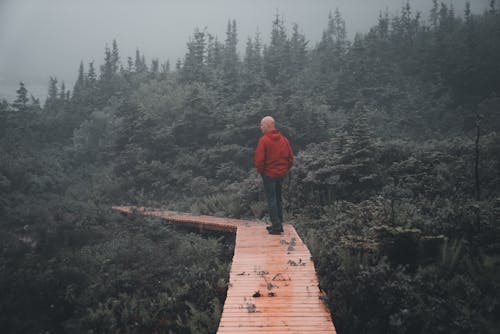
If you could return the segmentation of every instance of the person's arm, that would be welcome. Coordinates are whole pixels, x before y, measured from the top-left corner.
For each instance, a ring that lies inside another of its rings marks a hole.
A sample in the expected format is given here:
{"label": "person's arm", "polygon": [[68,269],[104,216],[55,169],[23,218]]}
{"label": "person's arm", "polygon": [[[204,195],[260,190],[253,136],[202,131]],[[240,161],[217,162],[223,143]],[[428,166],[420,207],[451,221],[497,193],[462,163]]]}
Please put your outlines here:
{"label": "person's arm", "polygon": [[264,142],[263,138],[261,138],[258,143],[257,147],[254,154],[254,158],[255,166],[259,174],[263,174],[264,170],[265,162],[266,155]]}

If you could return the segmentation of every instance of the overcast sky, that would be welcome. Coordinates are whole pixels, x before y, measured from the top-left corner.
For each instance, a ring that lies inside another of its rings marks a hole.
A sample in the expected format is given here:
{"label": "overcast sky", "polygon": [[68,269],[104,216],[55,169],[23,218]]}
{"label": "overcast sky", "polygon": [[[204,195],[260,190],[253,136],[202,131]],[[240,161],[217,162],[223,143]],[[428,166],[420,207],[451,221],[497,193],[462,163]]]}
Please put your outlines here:
{"label": "overcast sky", "polygon": [[[0,0],[0,98],[12,99],[20,81],[24,81],[28,89],[37,97],[45,97],[50,76],[55,76],[71,88],[76,78],[79,63],[82,59],[86,67],[91,60],[98,66],[102,62],[106,42],[110,45],[113,39],[117,40],[121,58],[124,64],[128,56],[134,57],[138,47],[145,56],[148,63],[155,57],[164,63],[168,58],[173,66],[178,57],[182,59],[186,51],[186,43],[196,27],[205,29],[223,42],[228,20],[236,20],[239,37],[240,50],[243,51],[247,37],[253,37],[259,30],[262,38],[266,44],[276,11],[284,17],[286,26],[291,29],[291,23],[298,23],[300,28],[312,45],[321,37],[321,33],[326,26],[328,13],[338,8],[346,21],[348,33],[351,38],[356,32],[365,32],[376,23],[379,12],[387,10],[396,14],[407,0],[134,0]],[[433,0],[414,0],[410,2],[414,9],[421,12],[426,18]],[[490,0],[471,0],[473,12],[482,12],[488,5]],[[462,16],[465,0],[443,0],[447,4],[452,3],[457,13]]]}

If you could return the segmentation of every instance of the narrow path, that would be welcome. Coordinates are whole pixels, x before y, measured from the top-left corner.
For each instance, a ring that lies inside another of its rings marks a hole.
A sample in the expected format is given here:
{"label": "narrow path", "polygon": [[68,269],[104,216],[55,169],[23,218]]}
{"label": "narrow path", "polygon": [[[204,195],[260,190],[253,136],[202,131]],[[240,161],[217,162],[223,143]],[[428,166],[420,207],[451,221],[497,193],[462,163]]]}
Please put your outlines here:
{"label": "narrow path", "polygon": [[161,217],[166,220],[198,227],[202,229],[228,230],[236,233],[236,243],[225,304],[217,333],[269,333],[273,334],[288,333],[336,333],[330,314],[322,300],[314,265],[309,251],[298,235],[293,226],[289,224],[284,224],[284,232],[280,235],[271,235],[267,233],[264,224],[252,221],[203,216],[196,216],[174,212],[127,207],[112,207],[116,210],[127,213],[137,213]]}

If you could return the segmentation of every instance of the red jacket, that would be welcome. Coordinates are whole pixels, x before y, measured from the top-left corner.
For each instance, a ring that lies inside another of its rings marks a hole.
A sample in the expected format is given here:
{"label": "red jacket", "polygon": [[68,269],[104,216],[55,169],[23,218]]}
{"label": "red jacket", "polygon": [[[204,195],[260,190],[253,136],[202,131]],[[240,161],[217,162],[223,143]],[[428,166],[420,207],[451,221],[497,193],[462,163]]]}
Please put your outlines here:
{"label": "red jacket", "polygon": [[287,138],[281,134],[278,130],[275,129],[268,132],[261,137],[256,148],[254,156],[255,165],[259,174],[265,175],[271,177],[279,178],[284,177],[287,172],[291,167],[293,163],[293,153]]}

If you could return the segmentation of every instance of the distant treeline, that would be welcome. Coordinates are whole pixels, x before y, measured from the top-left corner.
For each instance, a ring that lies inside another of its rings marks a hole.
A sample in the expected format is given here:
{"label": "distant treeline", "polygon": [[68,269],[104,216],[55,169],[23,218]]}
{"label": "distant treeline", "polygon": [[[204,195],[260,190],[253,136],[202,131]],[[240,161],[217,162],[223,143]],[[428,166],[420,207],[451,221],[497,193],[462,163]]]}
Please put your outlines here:
{"label": "distant treeline", "polygon": [[[275,16],[268,45],[257,35],[240,42],[236,22],[229,21],[224,41],[197,28],[187,43],[187,55],[172,66],[155,59],[148,63],[139,49],[134,57],[122,58],[116,41],[106,48],[102,67],[80,63],[77,81],[71,90],[52,77],[43,106],[21,82],[14,103],[0,102],[0,326],[7,332],[215,333],[224,300],[232,249],[230,236],[198,235],[175,229],[171,224],[143,218],[124,218],[109,210],[113,204],[137,204],[207,214],[258,219],[266,215],[260,180],[252,165],[253,150],[260,135],[259,122],[264,115],[274,115],[279,129],[288,136],[297,157],[284,186],[286,221],[295,225],[311,250],[338,332],[343,333],[495,333],[499,327],[500,241],[500,13],[494,0],[482,14],[471,14],[469,3],[461,16],[445,3],[434,2],[427,23],[406,3],[398,14],[380,13],[377,25],[349,41],[341,13],[337,10],[325,18],[325,30],[316,45],[307,41],[298,25],[287,27],[280,16]],[[245,54],[239,55],[237,45],[246,42]]]}

